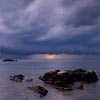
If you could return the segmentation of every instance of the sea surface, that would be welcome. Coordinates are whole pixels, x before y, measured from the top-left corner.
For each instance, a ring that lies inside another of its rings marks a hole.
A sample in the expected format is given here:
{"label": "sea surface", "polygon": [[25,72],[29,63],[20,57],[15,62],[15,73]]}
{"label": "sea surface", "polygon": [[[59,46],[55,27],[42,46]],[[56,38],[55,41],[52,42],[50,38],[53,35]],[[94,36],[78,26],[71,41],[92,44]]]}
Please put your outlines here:
{"label": "sea surface", "polygon": [[[58,90],[49,85],[45,84],[40,80],[37,78],[42,75],[46,72],[55,70],[59,69],[64,70],[69,69],[73,69],[82,68],[88,70],[95,70],[99,76],[100,72],[100,60],[90,59],[91,60],[85,59],[86,60],[81,59],[75,60],[62,59],[54,60],[44,60],[35,59],[31,60],[19,60],[16,62],[4,62],[0,61],[0,100],[100,100],[100,80],[96,83],[91,84],[87,84],[85,85],[83,90],[81,90],[65,91]],[[39,98],[37,94],[32,91],[28,90],[27,87],[30,86],[36,86],[38,85],[43,86],[49,91],[47,95],[48,96],[42,97],[44,98]],[[15,75],[16,74],[22,74],[26,76],[26,78],[33,78],[33,82],[28,83],[30,82],[22,81],[21,83],[17,83],[9,80],[9,76],[11,75]]]}

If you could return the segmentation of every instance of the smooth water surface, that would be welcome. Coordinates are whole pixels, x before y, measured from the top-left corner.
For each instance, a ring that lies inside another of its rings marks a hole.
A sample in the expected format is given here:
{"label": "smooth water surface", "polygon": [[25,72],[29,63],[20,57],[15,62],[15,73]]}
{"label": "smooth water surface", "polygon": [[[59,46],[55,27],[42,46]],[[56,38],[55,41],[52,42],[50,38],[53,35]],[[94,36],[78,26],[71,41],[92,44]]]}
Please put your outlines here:
{"label": "smooth water surface", "polygon": [[[96,82],[98,83],[89,84],[85,85],[85,86],[84,90],[65,91],[63,91],[57,90],[51,86],[45,84],[37,78],[41,75],[46,72],[59,69],[63,70],[70,69],[83,68],[89,70],[95,70],[99,75],[100,73],[100,61],[98,60],[69,60],[61,59],[63,60],[57,59],[59,60],[20,60],[17,62],[0,62],[0,100],[99,100],[100,98],[100,81]],[[28,86],[33,86],[36,85],[40,85],[45,87],[49,91],[48,95],[43,98],[39,98],[37,94],[27,89]],[[24,74],[28,78],[32,78],[34,79],[32,83],[27,83],[29,82],[24,81],[20,83],[13,82],[9,80],[9,76],[16,74]]]}

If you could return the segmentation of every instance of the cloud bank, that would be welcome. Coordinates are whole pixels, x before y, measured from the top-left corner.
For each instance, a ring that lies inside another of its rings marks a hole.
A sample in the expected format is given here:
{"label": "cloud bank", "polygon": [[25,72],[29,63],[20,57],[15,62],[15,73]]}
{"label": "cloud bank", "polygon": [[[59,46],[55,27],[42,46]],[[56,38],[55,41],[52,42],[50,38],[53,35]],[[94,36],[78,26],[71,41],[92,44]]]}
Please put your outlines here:
{"label": "cloud bank", "polygon": [[100,1],[98,0],[69,0],[19,0],[21,1],[15,0],[4,0],[0,0],[0,54],[1,58],[6,56],[11,57],[22,58],[26,58],[31,55],[36,54],[86,54],[84,55],[91,54],[100,54],[100,6]]}

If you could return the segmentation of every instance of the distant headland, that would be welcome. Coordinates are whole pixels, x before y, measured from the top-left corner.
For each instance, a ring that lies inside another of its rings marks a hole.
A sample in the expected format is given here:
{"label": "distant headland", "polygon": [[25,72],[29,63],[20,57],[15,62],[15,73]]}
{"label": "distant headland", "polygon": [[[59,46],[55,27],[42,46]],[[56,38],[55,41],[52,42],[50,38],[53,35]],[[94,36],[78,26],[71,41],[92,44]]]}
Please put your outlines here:
{"label": "distant headland", "polygon": [[6,62],[15,62],[19,60],[14,59],[5,59],[1,61]]}

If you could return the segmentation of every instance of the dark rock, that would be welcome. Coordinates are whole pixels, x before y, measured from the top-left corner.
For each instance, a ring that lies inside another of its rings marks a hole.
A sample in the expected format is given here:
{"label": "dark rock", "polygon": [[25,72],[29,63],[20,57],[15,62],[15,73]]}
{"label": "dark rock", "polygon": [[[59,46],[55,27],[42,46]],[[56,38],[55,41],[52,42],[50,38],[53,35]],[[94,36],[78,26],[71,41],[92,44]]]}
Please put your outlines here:
{"label": "dark rock", "polygon": [[[79,82],[92,83],[97,82],[98,78],[95,72],[93,71],[88,71],[81,69],[78,69],[74,70],[69,70],[59,71],[61,70],[51,71],[46,73],[42,76],[38,78],[40,79],[46,83],[49,84],[55,85],[61,87],[68,87],[69,84],[74,84],[75,82]],[[82,86],[79,88],[84,88]]]}
{"label": "dark rock", "polygon": [[10,76],[10,80],[17,82],[22,82],[23,79],[24,81],[25,76],[21,74],[17,74],[19,75]]}
{"label": "dark rock", "polygon": [[1,61],[6,62],[13,62],[18,60],[10,59],[5,59]]}
{"label": "dark rock", "polygon": [[38,95],[39,93],[39,97],[43,97],[47,95],[48,91],[48,89],[47,91],[44,87],[38,86],[33,87],[35,86],[31,87],[29,87],[27,88],[37,93]]}
{"label": "dark rock", "polygon": [[32,82],[34,80],[32,79],[27,79],[26,81],[28,82]]}
{"label": "dark rock", "polygon": [[82,69],[78,69],[74,70],[74,72],[88,72],[86,70]]}
{"label": "dark rock", "polygon": [[58,90],[72,91],[73,89],[73,87],[54,87]]}
{"label": "dark rock", "polygon": [[84,89],[84,85],[82,84],[77,88],[83,90]]}
{"label": "dark rock", "polygon": [[83,90],[84,89],[84,85],[81,81],[79,84],[77,82],[76,86],[72,87],[75,89],[78,89]]}

